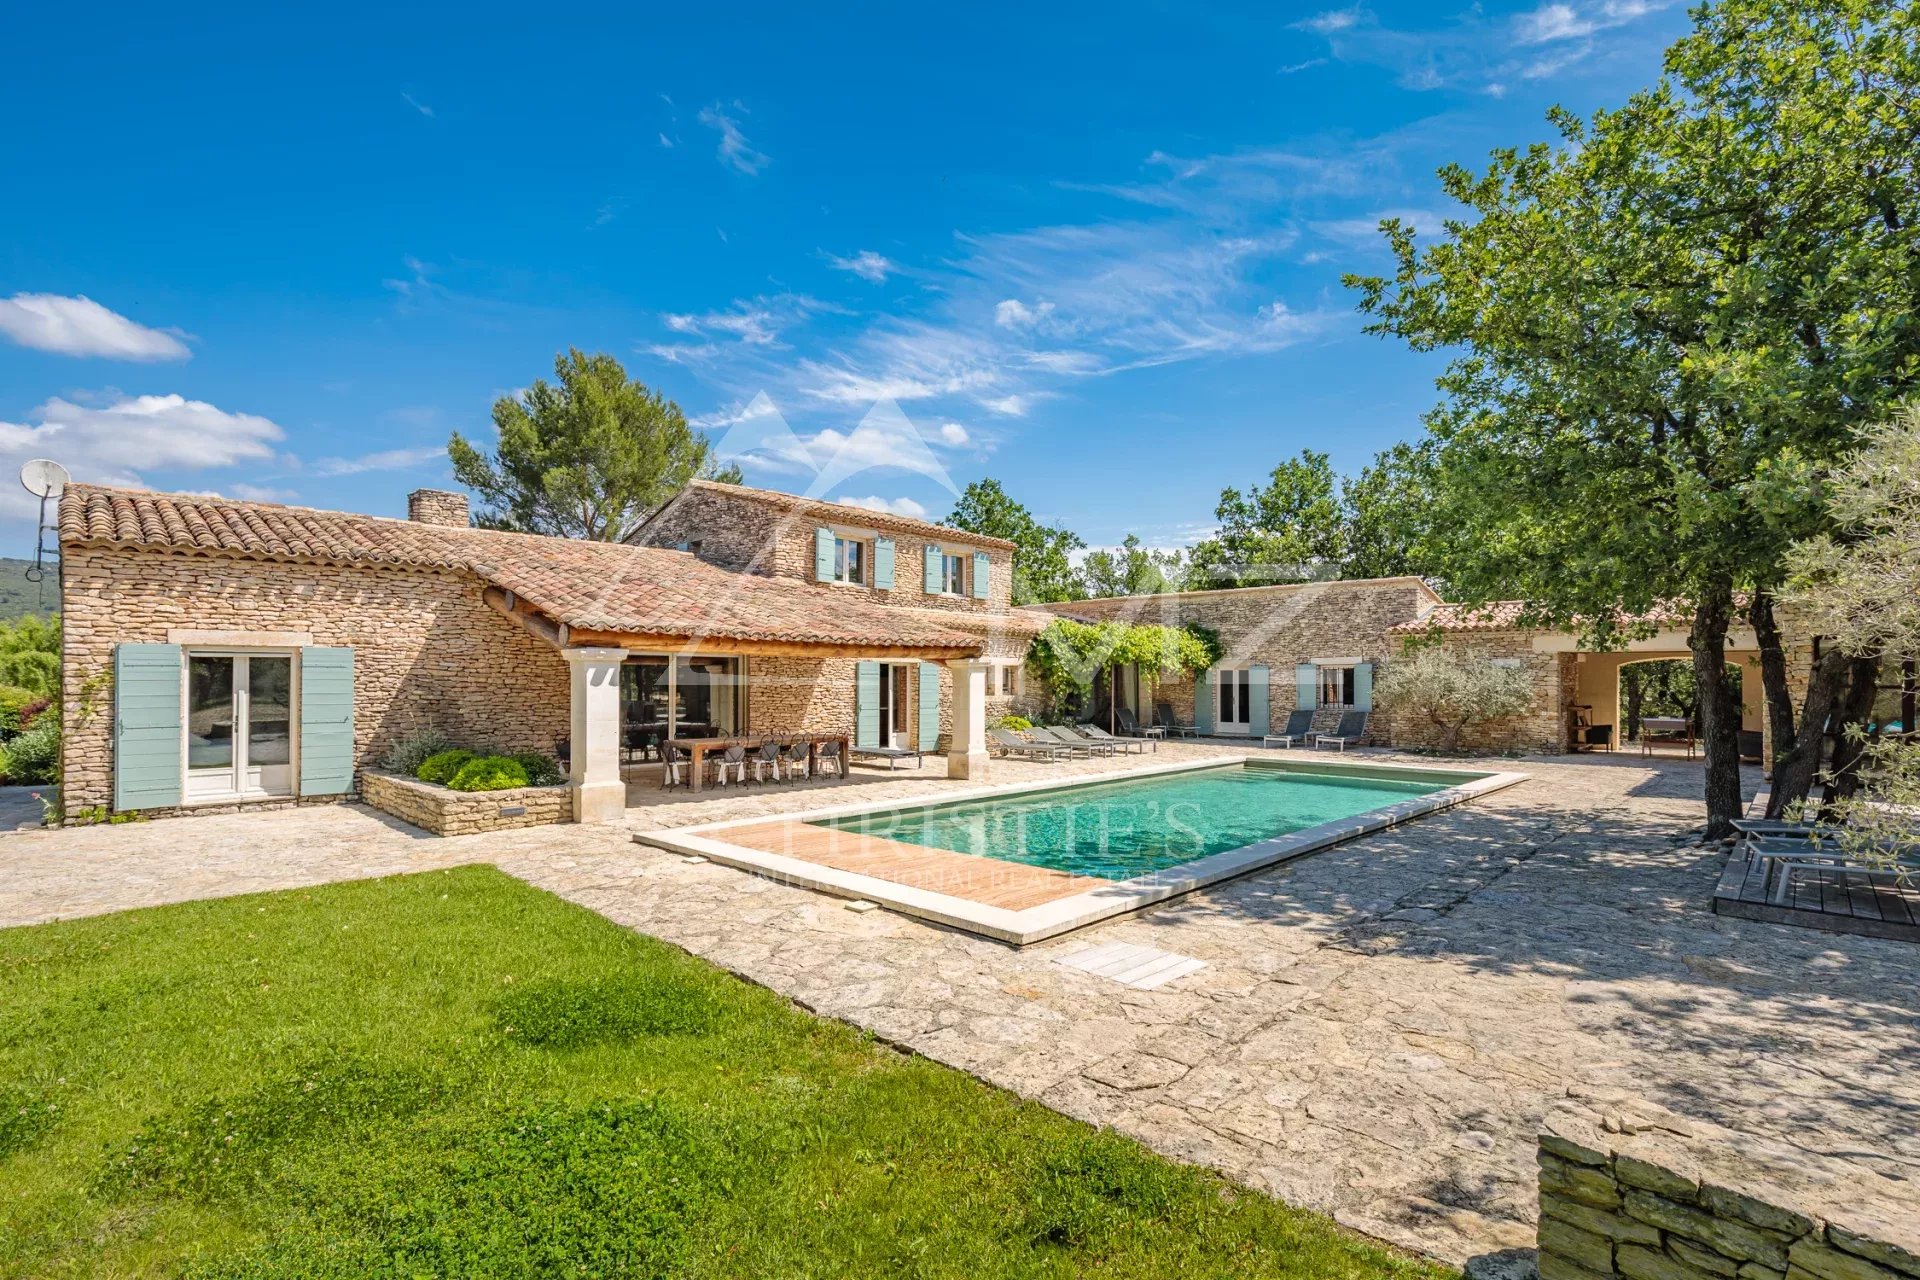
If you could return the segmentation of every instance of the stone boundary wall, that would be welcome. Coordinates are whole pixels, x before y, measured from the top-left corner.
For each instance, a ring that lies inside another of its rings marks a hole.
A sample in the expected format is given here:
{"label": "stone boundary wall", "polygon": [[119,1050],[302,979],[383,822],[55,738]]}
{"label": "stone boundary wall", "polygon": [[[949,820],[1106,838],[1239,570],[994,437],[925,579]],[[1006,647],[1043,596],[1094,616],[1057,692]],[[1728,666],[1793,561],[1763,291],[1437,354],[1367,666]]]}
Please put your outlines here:
{"label": "stone boundary wall", "polygon": [[361,796],[367,804],[411,824],[442,836],[466,835],[573,821],[571,791],[567,785],[517,788],[483,792],[460,792],[409,778],[367,770],[361,776]]}
{"label": "stone boundary wall", "polygon": [[1550,1117],[1539,1138],[1539,1280],[1920,1280],[1920,1209],[1902,1185],[1865,1167],[1782,1145],[1762,1146],[1757,1140],[1649,1108],[1635,1114],[1600,1114],[1571,1109]]}

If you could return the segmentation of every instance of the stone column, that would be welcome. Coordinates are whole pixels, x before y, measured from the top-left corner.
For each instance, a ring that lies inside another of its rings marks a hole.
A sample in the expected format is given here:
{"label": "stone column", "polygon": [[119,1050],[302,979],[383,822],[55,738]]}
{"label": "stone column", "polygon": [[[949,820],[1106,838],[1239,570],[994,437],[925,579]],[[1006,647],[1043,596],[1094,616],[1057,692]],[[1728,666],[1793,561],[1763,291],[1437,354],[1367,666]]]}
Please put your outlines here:
{"label": "stone column", "polygon": [[991,667],[985,661],[977,659],[950,660],[947,664],[952,674],[952,696],[948,774],[949,778],[984,778],[987,772],[988,758],[985,736],[986,724],[986,694]]}
{"label": "stone column", "polygon": [[610,823],[623,817],[627,794],[620,773],[620,670],[626,652],[615,648],[570,648],[562,651],[569,663],[571,678],[571,781],[575,822]]}

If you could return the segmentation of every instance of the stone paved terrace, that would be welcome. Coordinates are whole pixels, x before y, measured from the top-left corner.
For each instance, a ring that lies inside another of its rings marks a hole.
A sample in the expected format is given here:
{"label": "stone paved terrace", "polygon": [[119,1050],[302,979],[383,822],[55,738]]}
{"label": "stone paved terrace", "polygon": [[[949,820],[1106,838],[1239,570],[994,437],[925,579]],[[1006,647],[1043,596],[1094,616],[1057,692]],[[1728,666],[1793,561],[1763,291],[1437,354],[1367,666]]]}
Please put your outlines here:
{"label": "stone paved terrace", "polygon": [[[1835,1154],[1920,1186],[1920,948],[1714,917],[1707,905],[1722,854],[1688,842],[1698,814],[1698,764],[1623,756],[1525,761],[1533,780],[1471,805],[1021,952],[882,912],[856,915],[834,900],[633,844],[622,829],[543,828],[454,840],[422,839],[366,810],[331,807],[0,838],[0,923],[483,860],[903,1045],[1338,1218],[1356,1228],[1456,1262],[1531,1243],[1535,1206],[1534,1132],[1559,1099],[1639,1097],[1715,1123]],[[924,774],[797,793],[720,793],[629,813],[629,825],[680,825],[888,794],[924,794],[952,788],[932,761]],[[1053,963],[1084,946],[1109,940],[1140,943],[1206,959],[1209,967],[1156,991],[1136,991]],[[1023,780],[1041,766],[996,766],[995,781]],[[1161,760],[1215,750],[1178,743]]]}

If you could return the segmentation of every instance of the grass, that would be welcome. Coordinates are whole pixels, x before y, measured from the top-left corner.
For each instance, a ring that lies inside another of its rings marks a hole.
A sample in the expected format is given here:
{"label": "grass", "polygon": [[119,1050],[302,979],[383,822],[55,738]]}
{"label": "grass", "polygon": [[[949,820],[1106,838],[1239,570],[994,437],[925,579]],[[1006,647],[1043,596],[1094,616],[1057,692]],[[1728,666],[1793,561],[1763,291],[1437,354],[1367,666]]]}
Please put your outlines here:
{"label": "grass", "polygon": [[1129,1276],[1442,1277],[1447,1273],[1341,1231],[1326,1219],[1278,1204],[923,1060],[909,1059],[669,948],[483,867],[0,930],[0,1275],[399,1277],[427,1275],[708,1276]]}

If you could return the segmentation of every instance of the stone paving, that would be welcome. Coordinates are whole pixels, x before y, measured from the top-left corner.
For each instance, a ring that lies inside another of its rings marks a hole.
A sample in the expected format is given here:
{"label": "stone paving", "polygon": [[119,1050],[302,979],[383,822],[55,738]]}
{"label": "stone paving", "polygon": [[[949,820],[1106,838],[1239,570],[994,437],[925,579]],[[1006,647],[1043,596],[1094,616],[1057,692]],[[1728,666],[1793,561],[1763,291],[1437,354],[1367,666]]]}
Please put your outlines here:
{"label": "stone paving", "polygon": [[[0,844],[0,923],[483,860],[897,1043],[1403,1245],[1458,1263],[1532,1242],[1535,1131],[1559,1100],[1643,1098],[1690,1116],[1856,1161],[1893,1178],[1920,1180],[1920,948],[1713,917],[1706,906],[1722,852],[1697,846],[1699,765],[1623,757],[1524,761],[1533,780],[1473,804],[1020,952],[884,912],[855,914],[835,900],[633,844],[621,829],[547,828],[452,840],[419,839],[363,810],[334,807],[6,837]],[[1138,991],[1053,963],[1080,948],[1107,941],[1134,942],[1201,958],[1209,967],[1158,990]],[[678,825],[837,801],[829,794],[721,793],[629,815],[630,825]],[[884,784],[902,797],[956,787],[930,770]],[[997,766],[994,781],[1023,780],[1041,766]],[[1180,743],[1160,760],[1213,749]]]}

